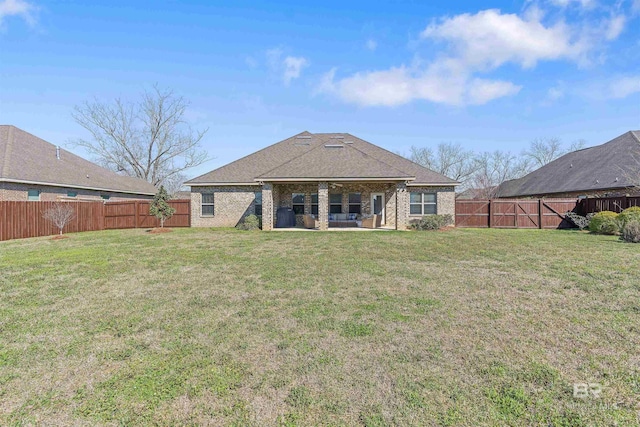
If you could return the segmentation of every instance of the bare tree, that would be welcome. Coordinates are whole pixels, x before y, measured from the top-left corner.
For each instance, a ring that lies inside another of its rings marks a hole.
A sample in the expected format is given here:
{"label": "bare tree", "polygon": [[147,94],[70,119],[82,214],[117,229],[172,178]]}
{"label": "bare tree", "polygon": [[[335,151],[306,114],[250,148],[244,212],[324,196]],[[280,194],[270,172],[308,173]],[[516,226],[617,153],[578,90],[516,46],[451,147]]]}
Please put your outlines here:
{"label": "bare tree", "polygon": [[59,234],[62,235],[64,227],[72,221],[75,217],[75,211],[73,207],[68,203],[61,203],[57,202],[50,208],[45,211],[43,215],[43,218],[53,223],[59,230]]}
{"label": "bare tree", "polygon": [[175,95],[172,90],[161,90],[155,84],[153,90],[144,92],[140,101],[136,103],[124,101],[118,98],[112,103],[104,103],[97,100],[76,106],[72,114],[76,122],[92,133],[92,140],[79,139],[71,142],[88,150],[103,166],[120,173],[141,178],[157,186],[167,183],[175,187],[175,180],[184,179],[183,171],[208,161],[207,152],[200,149],[200,142],[208,129],[194,132],[184,118],[185,112],[189,104],[183,97]]}
{"label": "bare tree", "polygon": [[479,198],[490,199],[498,196],[499,185],[508,180],[519,178],[530,172],[531,168],[530,162],[525,157],[518,157],[509,152],[505,152],[497,150],[493,152],[486,152],[479,155],[475,158],[475,170],[470,183],[475,192],[474,196]]}
{"label": "bare tree", "polygon": [[474,157],[474,153],[469,150],[465,150],[459,143],[445,142],[439,144],[435,152],[427,147],[423,148],[411,147],[411,154],[410,159],[419,164],[455,180],[461,182],[463,188],[475,170],[476,164]]}
{"label": "bare tree", "polygon": [[559,138],[553,137],[549,138],[537,138],[530,142],[529,149],[523,152],[523,156],[529,159],[534,165],[534,167],[541,167],[570,152],[578,150],[584,147],[585,144],[585,140],[577,140],[571,143],[568,149],[565,149]]}

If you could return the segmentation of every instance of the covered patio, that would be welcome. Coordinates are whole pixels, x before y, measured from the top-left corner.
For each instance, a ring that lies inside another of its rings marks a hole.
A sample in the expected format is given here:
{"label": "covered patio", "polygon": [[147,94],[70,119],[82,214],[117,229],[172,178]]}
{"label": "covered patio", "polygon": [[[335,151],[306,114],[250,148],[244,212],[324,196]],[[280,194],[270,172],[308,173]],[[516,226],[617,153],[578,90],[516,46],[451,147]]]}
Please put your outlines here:
{"label": "covered patio", "polygon": [[263,230],[286,229],[348,230],[369,229],[406,229],[408,218],[408,211],[399,207],[406,207],[408,194],[406,188],[407,180],[403,178],[394,180],[367,179],[354,179],[307,181],[262,181]]}

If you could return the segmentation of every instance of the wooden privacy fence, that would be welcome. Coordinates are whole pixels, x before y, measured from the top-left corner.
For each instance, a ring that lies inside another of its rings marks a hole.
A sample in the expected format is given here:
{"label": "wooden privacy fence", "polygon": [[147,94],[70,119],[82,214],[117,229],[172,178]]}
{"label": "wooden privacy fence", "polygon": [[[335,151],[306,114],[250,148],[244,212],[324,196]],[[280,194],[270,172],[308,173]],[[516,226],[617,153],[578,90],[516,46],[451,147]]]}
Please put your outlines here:
{"label": "wooden privacy fence", "polygon": [[465,228],[523,228],[548,229],[569,228],[573,227],[573,223],[565,219],[565,212],[576,210],[578,199],[535,199],[519,200],[495,199],[493,200],[456,200],[456,226]]}
{"label": "wooden privacy fence", "polygon": [[[108,202],[94,201],[48,202],[12,201],[0,201],[0,241],[13,239],[44,236],[58,234],[58,229],[51,222],[44,219],[42,215],[56,203],[64,203],[73,207],[75,215],[73,220],[65,226],[64,232],[99,231],[97,230],[124,228],[149,228],[159,226],[159,220],[149,214],[150,201],[142,200],[133,200],[129,201]],[[177,210],[171,219],[164,222],[166,227],[190,227],[190,200],[173,200],[168,203]]]}
{"label": "wooden privacy fence", "polygon": [[640,196],[622,196],[618,197],[594,198],[581,199],[580,203],[581,206],[580,211],[584,214],[603,211],[612,211],[618,213],[627,208],[635,206],[640,206]]}
{"label": "wooden privacy fence", "polygon": [[[147,228],[160,227],[160,221],[149,213],[151,201],[143,200],[132,201],[110,202],[104,204],[104,217],[105,229]],[[173,200],[168,203],[175,209],[174,215],[163,224],[167,227],[189,227],[190,223],[190,200]]]}

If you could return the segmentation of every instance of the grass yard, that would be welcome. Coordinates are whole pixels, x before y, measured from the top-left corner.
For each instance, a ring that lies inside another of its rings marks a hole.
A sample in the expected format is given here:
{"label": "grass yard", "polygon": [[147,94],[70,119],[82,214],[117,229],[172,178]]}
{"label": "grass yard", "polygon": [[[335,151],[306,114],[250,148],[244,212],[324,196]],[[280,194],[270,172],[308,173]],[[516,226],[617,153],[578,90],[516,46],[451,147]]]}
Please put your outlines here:
{"label": "grass yard", "polygon": [[[153,236],[139,229],[75,234],[59,242],[45,238],[0,242],[0,425],[269,425],[614,426],[639,426],[640,403],[640,245],[625,244],[612,237],[569,231],[511,230],[454,230],[445,232],[265,233],[230,230],[184,229]],[[574,383],[602,384],[600,397],[573,398]]]}

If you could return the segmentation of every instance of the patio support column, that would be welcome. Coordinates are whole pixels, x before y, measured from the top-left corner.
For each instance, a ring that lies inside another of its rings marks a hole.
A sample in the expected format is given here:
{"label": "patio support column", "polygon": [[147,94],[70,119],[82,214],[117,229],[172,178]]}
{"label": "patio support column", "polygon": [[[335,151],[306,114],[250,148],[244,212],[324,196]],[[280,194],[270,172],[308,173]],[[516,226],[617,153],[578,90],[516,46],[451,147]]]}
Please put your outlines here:
{"label": "patio support column", "polygon": [[318,182],[318,214],[319,230],[328,230],[328,219],[329,199],[328,182]]}
{"label": "patio support column", "polygon": [[274,224],[274,215],[273,192],[273,184],[269,183],[263,183],[262,188],[262,229],[266,231],[272,231]]}
{"label": "patio support column", "polygon": [[407,190],[406,182],[401,182],[396,184],[396,230],[406,230],[408,226],[409,194]]}

